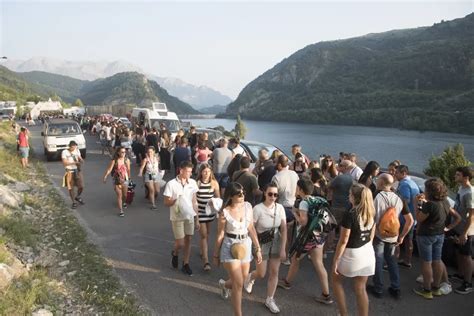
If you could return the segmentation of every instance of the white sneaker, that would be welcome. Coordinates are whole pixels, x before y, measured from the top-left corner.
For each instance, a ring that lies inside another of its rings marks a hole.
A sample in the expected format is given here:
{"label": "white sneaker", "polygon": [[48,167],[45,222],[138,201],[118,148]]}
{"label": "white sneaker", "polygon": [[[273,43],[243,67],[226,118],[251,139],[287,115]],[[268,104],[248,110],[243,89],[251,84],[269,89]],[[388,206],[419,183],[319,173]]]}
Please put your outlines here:
{"label": "white sneaker", "polygon": [[[423,275],[419,275],[416,279],[416,282],[422,284],[424,282]],[[433,283],[433,280],[432,281]]]}
{"label": "white sneaker", "polygon": [[246,278],[244,282],[244,288],[247,293],[250,294],[252,293],[253,286],[255,282],[255,280],[250,280],[251,276],[251,273],[249,273]]}
{"label": "white sneaker", "polygon": [[276,304],[274,299],[272,298],[267,298],[265,302],[265,305],[271,312],[275,314],[280,313],[280,310]]}
{"label": "white sneaker", "polygon": [[452,285],[446,282],[442,282],[440,286],[440,290],[443,295],[447,295],[451,293],[452,291]]}
{"label": "white sneaker", "polygon": [[282,261],[282,264],[288,266],[291,264],[290,260],[288,257],[286,260]]}
{"label": "white sneaker", "polygon": [[218,283],[220,288],[221,288],[221,297],[224,299],[228,299],[228,298],[230,294],[230,290],[225,287],[225,280],[221,279],[220,279]]}

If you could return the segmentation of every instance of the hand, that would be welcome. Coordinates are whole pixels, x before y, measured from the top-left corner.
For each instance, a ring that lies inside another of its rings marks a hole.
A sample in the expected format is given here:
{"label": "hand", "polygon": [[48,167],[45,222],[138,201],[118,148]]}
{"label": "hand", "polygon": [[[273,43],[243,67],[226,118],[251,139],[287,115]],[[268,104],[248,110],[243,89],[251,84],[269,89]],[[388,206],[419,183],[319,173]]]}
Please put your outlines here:
{"label": "hand", "polygon": [[142,177],[142,173],[140,173],[139,172],[138,177]]}
{"label": "hand", "polygon": [[195,221],[195,230],[198,231],[200,230],[200,224],[198,220],[196,218]]}
{"label": "hand", "polygon": [[402,244],[403,244],[404,238],[404,237],[399,236],[396,244],[398,246]]}
{"label": "hand", "polygon": [[459,236],[458,240],[459,244],[464,245],[467,241],[467,237],[464,233],[464,235]]}
{"label": "hand", "polygon": [[334,261],[332,269],[333,274],[335,275],[339,275],[339,273],[337,269],[338,268],[337,261]]}
{"label": "hand", "polygon": [[261,251],[260,249],[256,254],[257,260],[256,258],[256,262],[257,264],[261,264],[262,260],[262,256]]}
{"label": "hand", "polygon": [[103,183],[106,183],[107,177],[104,177],[103,179]]}

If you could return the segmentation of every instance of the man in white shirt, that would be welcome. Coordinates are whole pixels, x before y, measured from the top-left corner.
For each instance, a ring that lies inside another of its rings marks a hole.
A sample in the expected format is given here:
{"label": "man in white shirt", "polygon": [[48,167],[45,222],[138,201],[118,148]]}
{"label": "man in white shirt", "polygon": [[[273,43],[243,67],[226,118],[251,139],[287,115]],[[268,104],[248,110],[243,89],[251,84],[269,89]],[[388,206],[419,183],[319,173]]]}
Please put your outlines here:
{"label": "man in white shirt", "polygon": [[[84,203],[81,197],[83,190],[83,183],[82,176],[81,165],[83,161],[81,154],[75,141],[70,141],[69,148],[62,151],[61,156],[62,162],[66,170],[66,173],[64,177],[65,186],[67,186],[72,203],[72,207],[73,209],[77,208],[78,204],[76,203],[83,205]],[[74,191],[74,186],[78,187],[77,188],[77,196]]]}
{"label": "man in white shirt", "polygon": [[361,175],[362,175],[363,171],[355,162],[352,162],[351,166],[350,167],[349,173],[355,182],[358,182]]}
{"label": "man in white shirt", "polygon": [[[169,181],[166,185],[164,192],[164,204],[170,208],[170,219],[175,240],[174,247],[172,254],[172,264],[173,268],[178,268],[178,256],[180,249],[184,248],[184,252],[182,272],[192,277],[192,271],[189,265],[191,246],[191,240],[194,233],[194,229],[199,230],[200,226],[198,220],[196,191],[198,191],[198,187],[196,181],[191,178],[193,166],[190,161],[183,161],[180,165],[179,173],[177,177]],[[188,200],[192,206],[195,212],[194,217],[190,219],[185,217],[182,210],[179,209],[178,200],[181,197]]]}
{"label": "man in white shirt", "polygon": [[[287,228],[288,233],[287,236],[287,246],[291,244],[291,233],[294,223],[295,218],[292,211],[296,198],[296,192],[297,184],[299,177],[295,171],[289,169],[289,161],[287,156],[279,155],[277,162],[277,172],[273,178],[271,182],[275,184],[278,189],[279,199],[279,203],[283,205],[285,209]],[[289,260],[287,259],[283,264],[289,265]]]}

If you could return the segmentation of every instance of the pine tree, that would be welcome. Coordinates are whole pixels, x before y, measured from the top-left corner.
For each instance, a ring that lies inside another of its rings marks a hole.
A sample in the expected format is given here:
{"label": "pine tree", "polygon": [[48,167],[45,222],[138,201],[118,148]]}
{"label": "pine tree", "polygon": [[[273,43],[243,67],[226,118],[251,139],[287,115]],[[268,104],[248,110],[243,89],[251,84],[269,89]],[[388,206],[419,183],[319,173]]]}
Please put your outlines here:
{"label": "pine tree", "polygon": [[245,136],[247,132],[247,128],[246,127],[241,119],[240,115],[237,116],[237,121],[235,126],[234,131],[237,137],[241,139],[245,139]]}

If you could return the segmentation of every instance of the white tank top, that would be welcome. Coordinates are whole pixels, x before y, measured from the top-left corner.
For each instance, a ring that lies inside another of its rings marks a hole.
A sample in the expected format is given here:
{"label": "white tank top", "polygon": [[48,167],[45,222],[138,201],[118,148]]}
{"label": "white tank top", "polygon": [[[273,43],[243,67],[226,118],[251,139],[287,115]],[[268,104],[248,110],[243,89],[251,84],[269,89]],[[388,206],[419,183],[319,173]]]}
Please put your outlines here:
{"label": "white tank top", "polygon": [[225,231],[226,233],[238,235],[243,235],[248,233],[248,226],[253,220],[252,207],[250,203],[244,201],[244,216],[243,221],[238,221],[233,218],[229,213],[227,207],[223,211],[223,215],[226,220]]}

